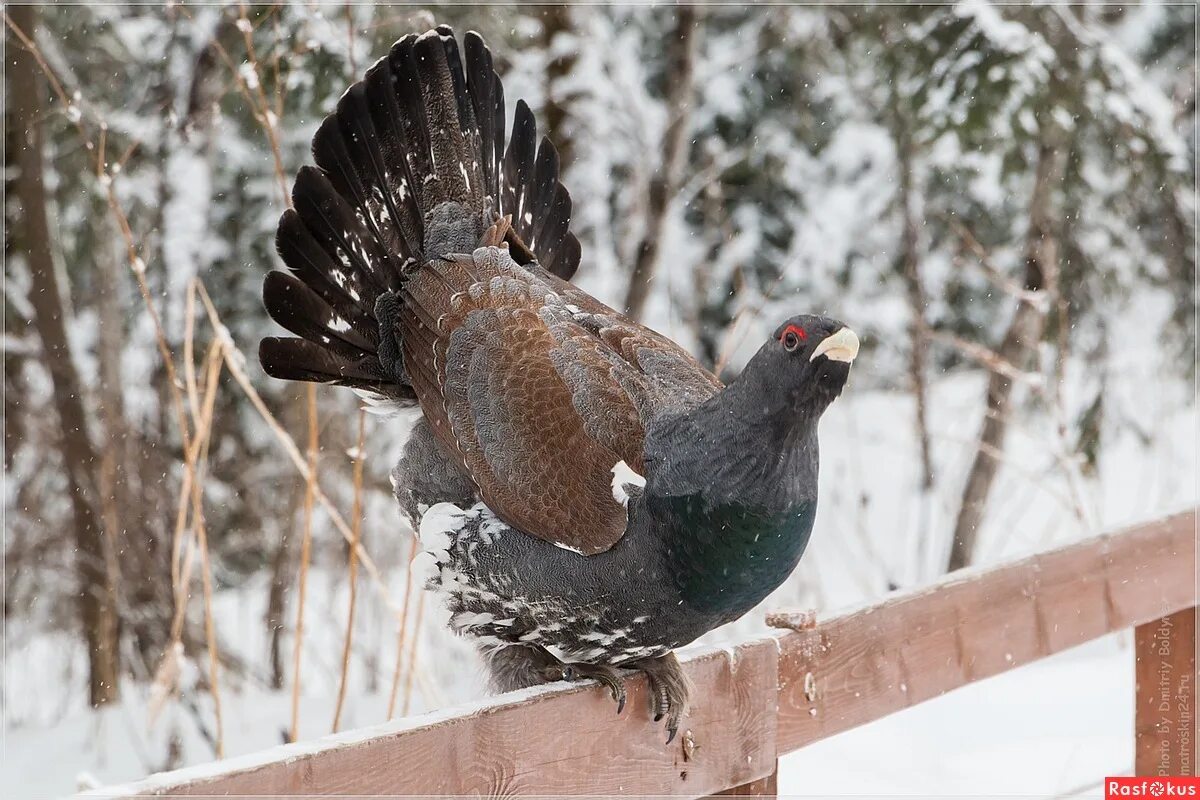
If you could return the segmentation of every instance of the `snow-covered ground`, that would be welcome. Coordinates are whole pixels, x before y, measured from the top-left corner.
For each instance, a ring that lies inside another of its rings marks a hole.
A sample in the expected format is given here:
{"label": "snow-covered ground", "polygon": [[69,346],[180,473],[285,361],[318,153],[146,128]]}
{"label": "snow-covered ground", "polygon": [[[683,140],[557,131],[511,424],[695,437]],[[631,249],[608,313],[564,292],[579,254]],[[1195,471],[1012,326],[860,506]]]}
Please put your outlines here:
{"label": "snow-covered ground", "polygon": [[1037,797],[1101,797],[1103,776],[1131,774],[1133,754],[1133,659],[1130,634],[1122,632],[1019,669],[968,686],[883,719],[814,744],[782,759],[779,786],[781,796]]}
{"label": "snow-covered ground", "polygon": [[[781,790],[795,795],[1059,795],[1129,769],[1132,756],[1131,711],[1132,680],[1128,636],[1123,634],[986,681],[811,747],[785,760]],[[910,398],[901,394],[849,390],[822,422],[821,504],[814,540],[797,573],[754,613],[704,638],[712,644],[760,631],[766,608],[815,607],[823,614],[882,595],[889,583],[911,587],[936,577],[977,429],[982,377],[966,373],[937,381],[932,394],[933,453],[941,481],[925,499],[917,489]],[[982,540],[985,562],[994,563],[1195,504],[1197,414],[1189,385],[1164,379],[1155,364],[1130,361],[1128,378],[1112,388],[1110,406],[1118,415],[1133,407],[1138,415],[1109,432],[1099,469],[1092,477],[1063,469],[1052,421],[1034,412],[1016,418]],[[130,780],[162,768],[174,748],[177,766],[206,762],[213,756],[199,725],[212,730],[214,708],[203,689],[183,692],[194,709],[173,701],[152,728],[148,722],[149,684],[126,683],[121,704],[97,714],[84,707],[82,655],[75,640],[63,634],[43,634],[10,620],[4,676],[4,796],[38,798],[62,795],[78,787]],[[300,732],[305,739],[329,733],[340,663],[347,586],[339,569],[317,568],[310,577]],[[384,721],[396,652],[393,621],[376,590],[364,580],[343,729]],[[432,602],[425,613],[409,711],[414,714],[480,697],[482,681],[472,647],[446,632],[442,611]],[[280,743],[290,721],[290,691],[267,691],[258,679],[224,676],[221,689],[226,755],[240,755]],[[267,649],[263,620],[264,584],[254,580],[215,598],[221,638],[261,675]],[[405,573],[396,566],[387,570],[391,598],[401,597]],[[181,684],[186,690],[196,679],[187,660]],[[1156,436],[1146,437],[1139,420],[1155,420]],[[1122,393],[1143,389],[1131,404]]]}

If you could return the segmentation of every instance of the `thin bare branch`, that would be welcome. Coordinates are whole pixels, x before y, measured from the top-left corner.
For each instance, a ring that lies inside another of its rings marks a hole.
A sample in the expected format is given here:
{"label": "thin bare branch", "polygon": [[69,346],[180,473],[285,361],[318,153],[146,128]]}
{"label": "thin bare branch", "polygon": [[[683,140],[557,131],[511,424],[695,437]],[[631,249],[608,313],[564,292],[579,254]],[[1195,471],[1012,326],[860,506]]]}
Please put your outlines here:
{"label": "thin bare branch", "polygon": [[1044,310],[1046,299],[1045,293],[1027,290],[995,266],[990,254],[968,227],[956,217],[949,217],[948,223],[975,257],[980,270],[995,286],[1014,298],[1030,303]]}
{"label": "thin bare branch", "polygon": [[990,371],[1004,376],[1015,382],[1027,384],[1040,395],[1043,391],[1044,381],[1040,374],[1023,371],[1004,359],[993,350],[985,346],[969,341],[949,332],[931,329],[927,332],[930,338],[952,347],[979,363]]}

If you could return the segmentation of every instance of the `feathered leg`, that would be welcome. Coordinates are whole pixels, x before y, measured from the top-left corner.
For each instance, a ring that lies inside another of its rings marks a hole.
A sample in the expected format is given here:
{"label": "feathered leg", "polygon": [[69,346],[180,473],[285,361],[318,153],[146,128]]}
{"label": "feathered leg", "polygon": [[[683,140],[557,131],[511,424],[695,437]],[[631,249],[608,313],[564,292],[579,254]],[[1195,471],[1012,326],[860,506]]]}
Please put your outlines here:
{"label": "feathered leg", "polygon": [[625,683],[616,669],[602,665],[568,662],[563,662],[544,648],[536,645],[523,644],[493,648],[481,649],[489,671],[489,685],[493,692],[505,692],[556,681],[577,681],[591,679],[606,687],[617,704],[617,714],[622,713],[626,699]]}
{"label": "feathered leg", "polygon": [[496,694],[530,687],[553,681],[552,670],[561,669],[562,662],[540,646],[525,644],[497,647],[491,646],[481,647],[480,652],[487,667],[489,679],[489,688]]}

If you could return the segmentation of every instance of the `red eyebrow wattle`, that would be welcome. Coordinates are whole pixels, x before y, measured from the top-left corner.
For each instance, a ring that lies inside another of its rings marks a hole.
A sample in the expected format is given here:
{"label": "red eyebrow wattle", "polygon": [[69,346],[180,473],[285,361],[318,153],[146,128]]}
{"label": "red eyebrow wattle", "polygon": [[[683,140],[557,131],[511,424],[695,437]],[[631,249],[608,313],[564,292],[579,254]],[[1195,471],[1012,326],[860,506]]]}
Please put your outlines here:
{"label": "red eyebrow wattle", "polygon": [[804,329],[794,324],[789,324],[781,335],[781,341],[789,332],[793,333],[802,341],[807,340],[807,334]]}

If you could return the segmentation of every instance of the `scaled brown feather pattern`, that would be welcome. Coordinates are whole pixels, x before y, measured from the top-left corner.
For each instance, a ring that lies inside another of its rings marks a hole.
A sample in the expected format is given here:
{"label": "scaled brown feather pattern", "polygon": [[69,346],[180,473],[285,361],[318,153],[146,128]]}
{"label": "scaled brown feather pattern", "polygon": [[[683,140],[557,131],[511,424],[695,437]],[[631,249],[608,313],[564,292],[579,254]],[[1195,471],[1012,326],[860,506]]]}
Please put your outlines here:
{"label": "scaled brown feather pattern", "polygon": [[[710,396],[721,384],[686,352],[535,266],[523,267],[511,259],[506,248],[483,247],[470,254],[441,258],[405,282],[400,341],[417,396],[438,440],[459,457],[488,507],[507,523],[538,538],[589,554],[606,551],[622,537],[627,523],[625,507],[612,496],[612,469],[620,460],[636,471],[642,470],[644,424],[651,411],[659,413],[691,395]],[[555,290],[572,288],[566,298]]]}

